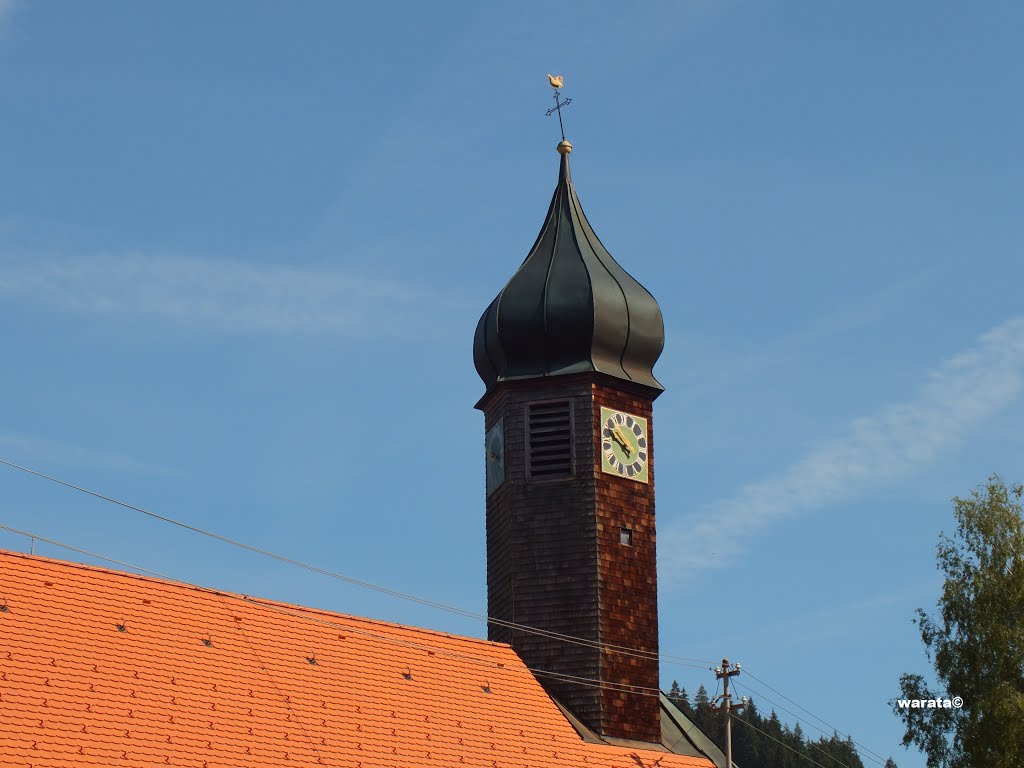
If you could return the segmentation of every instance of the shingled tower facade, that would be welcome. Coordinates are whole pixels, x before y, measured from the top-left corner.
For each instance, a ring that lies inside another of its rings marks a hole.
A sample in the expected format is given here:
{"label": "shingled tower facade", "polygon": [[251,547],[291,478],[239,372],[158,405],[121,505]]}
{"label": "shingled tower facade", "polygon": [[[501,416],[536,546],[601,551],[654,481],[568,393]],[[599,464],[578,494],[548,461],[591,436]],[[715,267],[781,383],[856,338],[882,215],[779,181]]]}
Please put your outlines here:
{"label": "shingled tower facade", "polygon": [[482,315],[474,339],[474,362],[488,390],[476,406],[485,413],[487,489],[487,560],[489,635],[492,640],[510,643],[551,694],[594,731],[606,737],[652,742],[660,741],[657,596],[652,403],[662,390],[652,371],[664,344],[663,320],[656,300],[611,257],[586,219],[572,184],[569,167],[570,143],[561,142],[559,181],[538,238],[523,264]]}

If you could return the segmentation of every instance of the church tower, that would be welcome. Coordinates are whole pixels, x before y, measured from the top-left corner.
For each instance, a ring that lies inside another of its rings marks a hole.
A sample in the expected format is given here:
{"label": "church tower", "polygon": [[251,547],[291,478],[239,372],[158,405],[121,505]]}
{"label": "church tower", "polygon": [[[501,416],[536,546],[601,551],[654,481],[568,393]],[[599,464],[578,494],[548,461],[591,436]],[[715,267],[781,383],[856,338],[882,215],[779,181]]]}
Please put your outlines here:
{"label": "church tower", "polygon": [[664,327],[660,309],[653,296],[618,264],[600,242],[582,210],[571,179],[569,161],[572,145],[563,140],[558,146],[560,161],[558,182],[538,238],[522,265],[483,313],[474,338],[474,364],[487,389],[477,406],[485,414],[487,562],[489,638],[511,644],[548,691],[588,727],[605,737],[648,742],[660,742],[658,640],[652,403],[663,389],[651,371],[664,346]]}

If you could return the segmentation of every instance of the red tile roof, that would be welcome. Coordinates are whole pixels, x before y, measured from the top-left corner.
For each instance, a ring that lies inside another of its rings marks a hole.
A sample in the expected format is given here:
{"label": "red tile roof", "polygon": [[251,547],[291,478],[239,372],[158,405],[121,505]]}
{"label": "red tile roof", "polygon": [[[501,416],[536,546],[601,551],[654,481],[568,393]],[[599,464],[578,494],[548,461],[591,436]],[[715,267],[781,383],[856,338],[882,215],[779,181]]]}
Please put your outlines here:
{"label": "red tile roof", "polygon": [[198,768],[317,765],[371,768],[479,766],[483,768],[642,768],[713,768],[709,760],[583,741],[509,646],[231,594],[99,568],[0,551],[0,602],[6,597],[6,610],[0,610],[0,762],[6,766],[194,766]]}

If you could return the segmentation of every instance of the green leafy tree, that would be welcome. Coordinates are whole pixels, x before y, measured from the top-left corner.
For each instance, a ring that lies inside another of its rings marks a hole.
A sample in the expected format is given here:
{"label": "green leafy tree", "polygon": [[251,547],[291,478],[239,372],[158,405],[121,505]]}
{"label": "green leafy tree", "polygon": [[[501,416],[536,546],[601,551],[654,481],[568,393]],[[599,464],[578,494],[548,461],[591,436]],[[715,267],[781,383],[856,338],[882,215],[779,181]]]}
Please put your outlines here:
{"label": "green leafy tree", "polygon": [[928,768],[1018,768],[1024,764],[1024,525],[1021,506],[1022,486],[1007,487],[995,474],[967,498],[954,498],[957,533],[951,537],[941,534],[937,550],[938,568],[946,575],[934,617],[919,609],[916,620],[928,659],[934,669],[937,686],[930,685],[921,674],[904,674],[899,678],[902,702],[937,701],[943,706],[919,708],[892,701],[893,710],[905,725],[904,746],[915,745],[926,755]]}

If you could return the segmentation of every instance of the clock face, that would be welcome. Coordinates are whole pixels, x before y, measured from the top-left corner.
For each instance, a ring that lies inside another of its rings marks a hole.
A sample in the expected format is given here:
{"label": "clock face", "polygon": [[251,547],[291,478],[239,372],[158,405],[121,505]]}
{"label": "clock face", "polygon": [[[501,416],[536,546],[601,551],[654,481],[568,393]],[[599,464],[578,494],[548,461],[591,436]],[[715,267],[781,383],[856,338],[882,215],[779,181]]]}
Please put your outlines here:
{"label": "clock face", "polygon": [[647,419],[602,407],[600,416],[601,422],[601,437],[602,471],[644,483],[648,483],[649,471],[648,465],[649,445],[647,429]]}
{"label": "clock face", "polygon": [[503,418],[487,431],[485,439],[486,461],[486,492],[488,496],[505,481]]}

